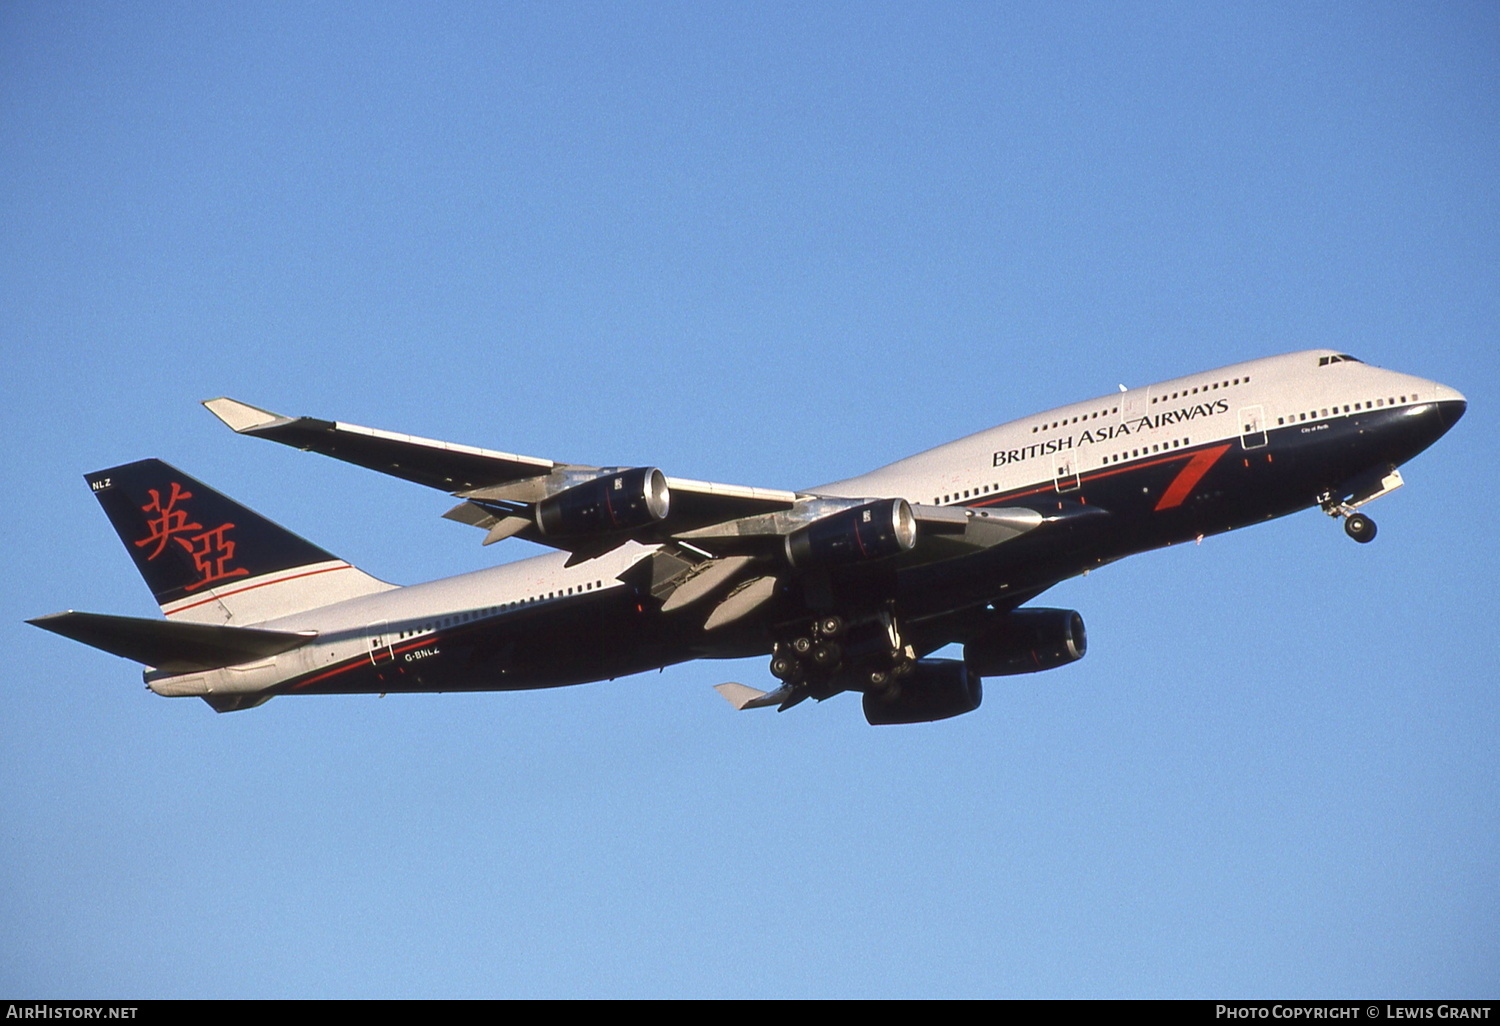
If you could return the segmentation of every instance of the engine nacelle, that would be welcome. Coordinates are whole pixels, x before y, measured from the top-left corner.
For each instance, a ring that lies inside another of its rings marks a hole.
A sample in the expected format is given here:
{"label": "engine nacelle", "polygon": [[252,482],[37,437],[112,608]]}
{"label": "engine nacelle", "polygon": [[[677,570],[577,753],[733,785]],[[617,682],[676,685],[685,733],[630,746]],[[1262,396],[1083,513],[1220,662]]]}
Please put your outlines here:
{"label": "engine nacelle", "polygon": [[607,534],[636,529],[664,519],[670,509],[670,492],[664,475],[658,468],[635,468],[605,475],[550,496],[536,505],[535,523],[543,535],[569,537]]}
{"label": "engine nacelle", "polygon": [[885,558],[911,549],[917,541],[917,523],[909,503],[903,499],[885,499],[826,516],[794,531],[785,538],[785,550],[788,561],[795,567],[839,565]]}
{"label": "engine nacelle", "polygon": [[1012,675],[1037,672],[1062,666],[1082,658],[1087,650],[1086,633],[1082,616],[1076,610],[1035,608],[1017,610],[998,616],[992,627],[964,646],[965,662],[981,677]]}
{"label": "engine nacelle", "polygon": [[863,698],[863,707],[867,722],[873,725],[903,724],[936,721],[970,712],[978,708],[982,699],[982,680],[964,662],[956,660],[918,660],[910,673],[897,678],[888,689],[865,691]]}

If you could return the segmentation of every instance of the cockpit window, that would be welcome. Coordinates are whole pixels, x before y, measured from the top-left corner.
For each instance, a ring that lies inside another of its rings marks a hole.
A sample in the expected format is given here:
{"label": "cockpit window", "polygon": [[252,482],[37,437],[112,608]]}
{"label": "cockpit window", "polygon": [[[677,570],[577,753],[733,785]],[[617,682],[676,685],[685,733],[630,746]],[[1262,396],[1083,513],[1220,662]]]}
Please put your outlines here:
{"label": "cockpit window", "polygon": [[1320,367],[1334,363],[1345,362],[1353,362],[1360,363],[1364,362],[1357,358],[1347,354],[1341,354],[1337,355],[1327,356],[1320,357],[1319,364]]}

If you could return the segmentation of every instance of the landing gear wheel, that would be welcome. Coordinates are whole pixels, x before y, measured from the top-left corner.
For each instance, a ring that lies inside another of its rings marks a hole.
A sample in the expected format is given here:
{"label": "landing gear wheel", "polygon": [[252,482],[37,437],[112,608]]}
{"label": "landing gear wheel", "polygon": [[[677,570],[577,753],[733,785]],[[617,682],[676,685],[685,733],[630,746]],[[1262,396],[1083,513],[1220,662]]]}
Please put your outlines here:
{"label": "landing gear wheel", "polygon": [[805,656],[813,649],[813,642],[810,637],[796,637],[791,643],[791,647],[797,656]]}
{"label": "landing gear wheel", "polygon": [[785,682],[795,683],[803,677],[803,669],[801,663],[797,660],[789,656],[777,655],[771,662],[770,669],[773,676]]}
{"label": "landing gear wheel", "polygon": [[1344,530],[1349,537],[1360,543],[1368,543],[1375,538],[1377,531],[1375,522],[1365,515],[1356,513],[1349,516],[1345,519]]}
{"label": "landing gear wheel", "polygon": [[816,645],[811,651],[811,660],[816,667],[826,670],[831,669],[838,664],[842,656],[842,648],[837,642],[823,642]]}
{"label": "landing gear wheel", "polygon": [[830,615],[819,619],[817,626],[817,633],[826,638],[834,638],[842,634],[845,624],[842,617],[835,615]]}

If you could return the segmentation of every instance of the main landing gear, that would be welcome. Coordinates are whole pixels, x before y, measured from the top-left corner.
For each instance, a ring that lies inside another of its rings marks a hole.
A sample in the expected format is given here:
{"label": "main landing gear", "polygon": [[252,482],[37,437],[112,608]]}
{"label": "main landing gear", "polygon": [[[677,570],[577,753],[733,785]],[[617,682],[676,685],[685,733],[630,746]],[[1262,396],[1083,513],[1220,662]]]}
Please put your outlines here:
{"label": "main landing gear", "polygon": [[824,615],[776,643],[770,665],[771,674],[782,681],[787,694],[783,708],[809,697],[821,700],[843,690],[888,689],[912,670],[916,661],[914,649],[903,641],[894,616],[884,611],[873,619],[850,623],[839,615]]}
{"label": "main landing gear", "polygon": [[843,660],[844,651],[842,641],[846,626],[844,619],[836,614],[818,618],[796,635],[775,643],[770,669],[773,675],[787,684],[800,684],[809,678],[823,675],[837,667]]}
{"label": "main landing gear", "polygon": [[1330,493],[1324,493],[1319,500],[1320,505],[1324,512],[1333,518],[1344,518],[1344,531],[1353,540],[1363,544],[1373,540],[1377,532],[1377,527],[1374,521],[1364,514],[1357,512],[1355,507],[1341,501],[1334,500]]}

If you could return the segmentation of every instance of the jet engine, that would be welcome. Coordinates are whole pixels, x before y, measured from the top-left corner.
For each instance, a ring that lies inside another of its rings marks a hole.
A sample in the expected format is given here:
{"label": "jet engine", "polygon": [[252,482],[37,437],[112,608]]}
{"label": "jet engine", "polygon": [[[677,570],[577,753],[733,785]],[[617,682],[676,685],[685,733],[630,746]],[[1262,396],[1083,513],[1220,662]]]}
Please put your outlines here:
{"label": "jet engine", "polygon": [[863,697],[863,707],[867,722],[873,725],[902,724],[936,721],[970,712],[978,708],[982,699],[982,680],[963,662],[955,659],[917,660],[909,673],[895,679],[889,688],[866,690]]}
{"label": "jet engine", "polygon": [[1077,611],[1063,609],[1033,608],[1016,610],[995,617],[995,622],[982,633],[964,645],[965,662],[981,677],[1012,675],[1037,672],[1062,666],[1082,658],[1088,649],[1083,618]]}
{"label": "jet engine", "polygon": [[535,512],[535,522],[541,533],[548,536],[582,536],[607,534],[640,528],[666,518],[670,505],[670,492],[664,475],[658,468],[635,468],[604,475],[550,496],[538,503]]}
{"label": "jet engine", "polygon": [[903,499],[887,499],[873,502],[826,516],[788,534],[785,541],[785,550],[788,561],[796,567],[839,565],[884,558],[910,550],[917,541],[917,523],[909,503]]}

